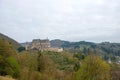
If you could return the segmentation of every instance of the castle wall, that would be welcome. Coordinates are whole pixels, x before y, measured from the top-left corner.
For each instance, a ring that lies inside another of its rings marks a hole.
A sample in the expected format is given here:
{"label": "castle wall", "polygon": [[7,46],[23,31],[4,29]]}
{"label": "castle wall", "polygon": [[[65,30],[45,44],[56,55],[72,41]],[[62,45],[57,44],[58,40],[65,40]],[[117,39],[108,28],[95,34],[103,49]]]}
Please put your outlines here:
{"label": "castle wall", "polygon": [[[64,50],[61,48],[52,48],[49,40],[47,39],[42,40],[40,39],[34,39],[31,43],[30,47],[29,45],[29,50],[34,50],[47,51],[53,51],[60,52]],[[28,50],[28,49],[27,48],[27,50]]]}

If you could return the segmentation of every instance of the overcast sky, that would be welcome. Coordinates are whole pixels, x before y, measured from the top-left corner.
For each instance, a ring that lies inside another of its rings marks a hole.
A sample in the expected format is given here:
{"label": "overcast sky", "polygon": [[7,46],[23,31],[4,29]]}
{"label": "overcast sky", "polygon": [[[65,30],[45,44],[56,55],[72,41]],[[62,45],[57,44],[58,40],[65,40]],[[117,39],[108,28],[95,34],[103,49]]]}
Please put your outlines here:
{"label": "overcast sky", "polygon": [[50,40],[53,39],[59,39],[73,41],[81,41],[86,40],[84,41],[101,42],[107,41],[114,42],[120,42],[120,0],[0,0],[0,32],[18,41],[19,42],[32,41],[32,39],[34,39],[38,38],[43,39],[48,37]]}

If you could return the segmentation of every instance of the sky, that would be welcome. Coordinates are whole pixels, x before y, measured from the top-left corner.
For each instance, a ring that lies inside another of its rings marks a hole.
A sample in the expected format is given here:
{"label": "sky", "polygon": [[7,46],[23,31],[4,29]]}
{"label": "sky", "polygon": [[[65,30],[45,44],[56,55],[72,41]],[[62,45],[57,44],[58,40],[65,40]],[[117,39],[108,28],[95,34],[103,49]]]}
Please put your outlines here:
{"label": "sky", "polygon": [[107,41],[112,42],[120,42],[120,0],[0,0],[0,33],[2,33],[14,39],[19,42],[33,41],[31,40],[34,39],[45,39],[47,38],[51,40],[54,39],[60,39],[70,41],[82,41],[99,42],[103,42]]}

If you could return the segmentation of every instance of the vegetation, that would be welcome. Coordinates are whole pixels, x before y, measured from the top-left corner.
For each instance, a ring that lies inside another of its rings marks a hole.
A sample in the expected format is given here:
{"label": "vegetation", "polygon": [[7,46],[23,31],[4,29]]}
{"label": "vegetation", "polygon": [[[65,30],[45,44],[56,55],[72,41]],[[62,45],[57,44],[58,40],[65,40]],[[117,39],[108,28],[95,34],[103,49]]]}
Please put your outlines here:
{"label": "vegetation", "polygon": [[[38,50],[30,51],[25,51],[23,47],[19,48],[20,51],[18,52],[14,49],[10,43],[3,39],[0,39],[0,75],[0,80],[13,80],[15,79],[20,80],[118,80],[120,79],[119,75],[120,65],[114,62],[113,62],[110,64],[109,64],[104,60],[100,57],[103,57],[94,51],[92,53],[88,53],[90,52],[89,47],[85,50],[88,50],[85,52],[81,51],[82,49],[77,52],[73,54],[72,54],[68,52],[61,52],[43,51],[36,51]],[[8,78],[9,75],[10,78]],[[78,48],[77,46],[76,48]],[[11,78],[15,78],[13,79]],[[107,59],[107,56],[106,57]],[[7,76],[7,79],[6,77]]]}
{"label": "vegetation", "polygon": [[110,69],[109,65],[105,62],[99,57],[92,54],[87,57],[85,59],[81,67],[78,71],[75,76],[75,80],[110,80]]}
{"label": "vegetation", "polygon": [[12,78],[7,76],[6,77],[0,76],[0,80],[16,80]]}
{"label": "vegetation", "polygon": [[19,75],[20,67],[16,59],[16,56],[17,54],[11,44],[10,44],[6,41],[4,39],[0,39],[0,75],[4,75],[2,76],[7,75],[11,75],[13,77],[18,77]]}
{"label": "vegetation", "polygon": [[78,42],[73,42],[58,40],[52,40],[51,43],[52,46],[55,47],[61,47],[65,48],[63,49],[72,53],[75,53],[80,51],[85,54],[89,53],[89,52],[91,48],[94,52],[95,53],[103,57],[104,60],[109,60],[107,59],[111,58],[111,60],[115,62],[115,61],[119,61],[116,59],[116,56],[120,56],[120,43],[111,43],[107,42],[97,43],[82,41]]}
{"label": "vegetation", "polygon": [[0,38],[5,40],[9,42],[11,44],[12,44],[15,49],[19,49],[17,48],[21,47],[21,44],[9,37],[1,33],[0,34]]}

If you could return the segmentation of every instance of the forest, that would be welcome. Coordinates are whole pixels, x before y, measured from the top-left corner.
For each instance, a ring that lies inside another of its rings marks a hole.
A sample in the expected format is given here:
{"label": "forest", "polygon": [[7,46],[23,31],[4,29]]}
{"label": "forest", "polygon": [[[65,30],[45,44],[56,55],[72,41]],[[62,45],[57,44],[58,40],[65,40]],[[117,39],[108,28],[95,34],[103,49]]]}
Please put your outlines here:
{"label": "forest", "polygon": [[20,52],[15,49],[10,42],[6,41],[6,40],[1,38],[0,41],[0,80],[120,80],[120,64],[118,64],[114,62],[108,63],[108,61],[103,58],[99,55],[95,53],[92,49],[87,52],[87,54],[84,53],[80,51],[73,54],[67,51],[60,52],[46,51],[42,51],[34,50],[30,51],[22,50]]}

